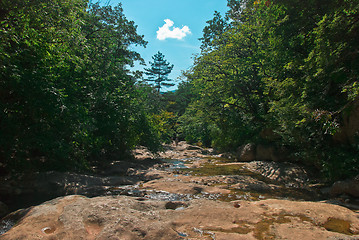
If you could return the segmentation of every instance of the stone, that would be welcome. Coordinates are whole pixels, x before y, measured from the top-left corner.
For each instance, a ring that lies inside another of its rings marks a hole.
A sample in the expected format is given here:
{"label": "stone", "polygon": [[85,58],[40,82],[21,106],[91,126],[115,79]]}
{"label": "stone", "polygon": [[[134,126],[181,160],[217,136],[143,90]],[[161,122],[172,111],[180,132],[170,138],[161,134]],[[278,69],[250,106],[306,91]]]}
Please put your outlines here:
{"label": "stone", "polygon": [[256,149],[256,160],[261,161],[278,161],[278,157],[277,156],[275,147],[273,146],[258,145]]}
{"label": "stone", "polygon": [[166,209],[170,209],[175,210],[179,208],[184,208],[189,206],[184,202],[178,201],[170,201],[166,203],[165,206]]}
{"label": "stone", "polygon": [[289,153],[287,149],[283,148],[278,148],[274,146],[270,145],[258,145],[256,148],[256,160],[261,161],[269,161],[282,162],[288,160],[292,160],[290,159],[289,158]]}
{"label": "stone", "polygon": [[89,198],[77,195],[72,195],[55,199],[34,207],[14,226],[7,232],[1,236],[1,240],[50,239],[181,239],[215,239],[219,240],[230,239],[288,239],[292,240],[301,239],[311,240],[324,239],[349,239],[353,240],[359,238],[359,221],[358,214],[344,207],[320,202],[307,202],[283,200],[242,201],[228,202],[214,201],[202,199],[186,201],[188,207],[175,211],[171,208],[165,208],[166,202],[149,200],[145,201],[139,201],[135,198],[124,196],[112,196]]}
{"label": "stone", "polygon": [[256,160],[256,148],[255,144],[249,143],[245,145],[239,147],[237,151],[237,156],[238,160],[244,162],[248,162]]}
{"label": "stone", "polygon": [[299,166],[292,163],[278,162],[257,161],[253,161],[246,164],[244,167],[253,172],[261,175],[271,180],[287,184],[295,185],[299,186],[309,182],[308,173],[304,168]]}
{"label": "stone", "polygon": [[359,197],[359,175],[355,177],[355,178],[347,180],[342,181],[338,181],[334,183],[330,189],[330,195],[335,196],[341,195],[344,194],[348,194],[354,197]]}

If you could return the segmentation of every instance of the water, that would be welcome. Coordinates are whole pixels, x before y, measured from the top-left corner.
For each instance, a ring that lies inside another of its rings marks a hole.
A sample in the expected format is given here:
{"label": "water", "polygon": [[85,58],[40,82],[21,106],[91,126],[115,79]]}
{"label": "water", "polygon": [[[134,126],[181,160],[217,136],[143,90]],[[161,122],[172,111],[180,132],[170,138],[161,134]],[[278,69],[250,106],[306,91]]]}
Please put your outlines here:
{"label": "water", "polygon": [[192,161],[194,160],[190,158],[185,158],[187,159],[180,159],[182,160],[174,159],[162,159],[160,160],[164,163],[163,165],[163,169],[169,171],[179,169],[186,169],[189,167],[185,166],[186,161],[187,162]]}
{"label": "water", "polygon": [[[188,176],[193,176],[202,180],[202,184],[207,186],[214,185],[222,186],[226,189],[230,190],[230,194],[212,193],[201,192],[194,194],[186,194],[172,193],[160,190],[153,190],[143,189],[141,184],[117,186],[108,187],[105,195],[123,195],[135,197],[145,200],[147,199],[161,201],[189,201],[195,199],[204,199],[224,201],[231,201],[240,200],[255,201],[273,198],[281,199],[304,200],[313,200],[318,198],[313,191],[308,191],[298,188],[292,188],[265,178],[261,174],[254,173],[245,168],[243,164],[226,165],[222,164],[225,160],[221,159],[211,158],[206,159],[208,161],[199,167],[190,168],[186,165],[198,160],[204,160],[200,158],[188,158],[180,160],[172,159],[161,159],[162,163],[156,168],[171,172],[173,177]],[[0,235],[6,233],[15,223],[14,221],[0,221]],[[238,189],[231,187],[235,184],[246,184],[250,186],[246,179],[255,179],[253,184],[256,188]],[[214,183],[205,182],[213,178],[216,179]],[[267,189],[267,185],[272,187]],[[262,184],[265,187],[261,188]]]}
{"label": "water", "polygon": [[15,222],[10,220],[2,220],[0,223],[0,235],[4,234],[5,233],[11,229],[15,224]]}

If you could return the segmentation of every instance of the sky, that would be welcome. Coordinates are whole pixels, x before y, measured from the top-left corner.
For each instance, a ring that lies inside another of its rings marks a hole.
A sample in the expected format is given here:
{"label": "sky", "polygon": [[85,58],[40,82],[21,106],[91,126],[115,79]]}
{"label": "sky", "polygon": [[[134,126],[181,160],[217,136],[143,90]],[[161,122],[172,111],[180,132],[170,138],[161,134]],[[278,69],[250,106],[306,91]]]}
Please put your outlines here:
{"label": "sky", "polygon": [[[165,55],[165,59],[175,66],[168,78],[175,80],[180,76],[182,71],[189,69],[193,63],[193,55],[200,52],[200,42],[198,39],[202,37],[202,31],[205,26],[207,21],[213,18],[214,11],[219,11],[223,16],[227,10],[227,0],[111,0],[110,4],[114,6],[121,2],[126,18],[135,22],[138,34],[143,35],[145,39],[148,43],[146,48],[140,47],[134,47],[135,51],[139,52],[144,59],[148,67],[150,67],[149,62],[158,51]],[[135,70],[143,70],[144,66],[136,64]],[[175,87],[166,89],[174,91]]]}

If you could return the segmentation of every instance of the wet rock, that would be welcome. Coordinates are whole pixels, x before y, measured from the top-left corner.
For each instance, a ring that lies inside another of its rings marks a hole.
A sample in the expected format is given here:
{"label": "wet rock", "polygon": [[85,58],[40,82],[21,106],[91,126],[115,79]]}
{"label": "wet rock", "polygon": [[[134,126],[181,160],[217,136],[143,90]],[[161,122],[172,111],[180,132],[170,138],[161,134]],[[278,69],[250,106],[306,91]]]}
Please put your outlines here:
{"label": "wet rock", "polygon": [[344,194],[348,194],[354,197],[359,197],[359,175],[354,178],[349,180],[342,181],[338,181],[334,183],[332,187],[330,189],[330,195],[335,196],[341,195]]}

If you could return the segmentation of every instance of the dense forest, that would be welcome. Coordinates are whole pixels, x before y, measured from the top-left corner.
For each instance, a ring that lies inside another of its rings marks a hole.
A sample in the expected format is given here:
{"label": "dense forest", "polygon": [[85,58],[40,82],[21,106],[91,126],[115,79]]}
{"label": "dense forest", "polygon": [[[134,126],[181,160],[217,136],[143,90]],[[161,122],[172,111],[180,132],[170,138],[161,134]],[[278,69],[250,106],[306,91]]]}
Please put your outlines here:
{"label": "dense forest", "polygon": [[352,176],[359,173],[359,161],[358,118],[352,118],[359,115],[359,2],[351,0],[284,0],[228,0],[229,11],[223,16],[216,11],[203,30],[201,53],[196,56],[192,68],[182,74],[183,81],[175,92],[160,93],[159,88],[141,80],[143,73],[130,71],[135,61],[143,61],[140,55],[132,50],[133,45],[146,46],[145,37],[138,34],[135,23],[127,20],[120,5],[113,7],[90,3],[85,0],[2,0],[0,5],[0,167],[2,172],[23,171],[70,170],[85,171],[94,165],[101,165],[111,161],[130,157],[130,151],[139,145],[145,146],[154,152],[161,150],[161,143],[170,141],[176,137],[189,142],[213,147],[218,151],[235,151],[240,146],[250,143],[269,145],[289,152],[288,160],[305,164],[320,170],[325,178],[334,180]]}

